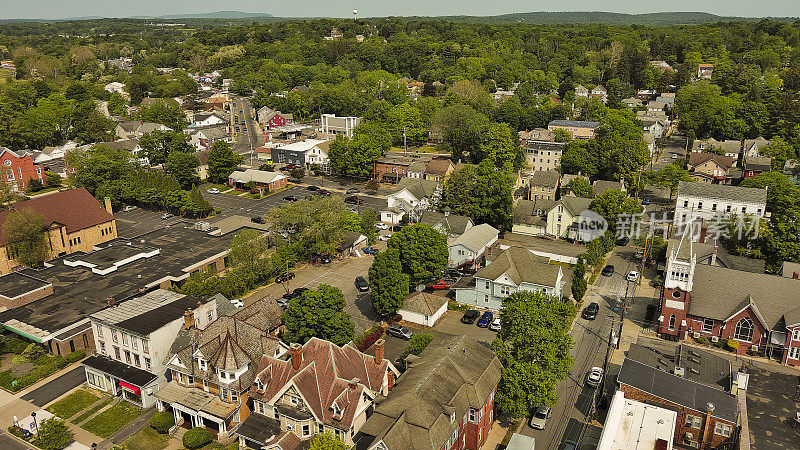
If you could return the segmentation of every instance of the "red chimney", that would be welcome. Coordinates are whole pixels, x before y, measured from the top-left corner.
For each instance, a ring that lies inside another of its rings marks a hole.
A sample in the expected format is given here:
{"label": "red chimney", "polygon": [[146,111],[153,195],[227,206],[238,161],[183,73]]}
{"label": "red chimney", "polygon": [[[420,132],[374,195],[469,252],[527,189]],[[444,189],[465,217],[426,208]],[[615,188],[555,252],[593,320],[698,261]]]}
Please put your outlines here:
{"label": "red chimney", "polygon": [[800,272],[796,271],[794,271],[792,275],[792,278],[795,279],[800,279]]}
{"label": "red chimney", "polygon": [[375,359],[374,357],[375,364],[381,364],[384,358],[385,352],[385,339],[378,339],[375,343]]}
{"label": "red chimney", "polygon": [[705,227],[701,227],[699,241],[697,242],[702,243],[706,242],[705,241],[706,236],[707,232],[707,228]]}
{"label": "red chimney", "polygon": [[289,350],[291,356],[292,364],[294,370],[299,370],[302,363],[302,346],[298,343],[291,343]]}

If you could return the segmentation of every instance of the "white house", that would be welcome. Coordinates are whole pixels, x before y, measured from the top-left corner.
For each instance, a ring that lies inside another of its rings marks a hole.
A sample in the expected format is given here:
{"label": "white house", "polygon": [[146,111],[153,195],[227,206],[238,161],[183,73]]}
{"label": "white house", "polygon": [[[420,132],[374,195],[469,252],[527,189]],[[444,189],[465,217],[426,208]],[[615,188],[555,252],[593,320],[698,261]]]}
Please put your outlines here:
{"label": "white house", "polygon": [[447,297],[421,292],[415,292],[406,297],[403,301],[403,307],[396,312],[402,316],[403,320],[418,324],[425,326],[432,327],[447,310],[448,301]]}
{"label": "white house", "polygon": [[217,112],[211,112],[209,113],[196,113],[193,118],[193,123],[188,127],[190,128],[203,127],[222,124],[228,125],[226,119]]}
{"label": "white house", "polygon": [[126,94],[124,90],[126,84],[119,82],[114,81],[116,82],[111,82],[107,84],[104,86],[104,90],[110,93],[117,93],[121,95],[126,96]]}
{"label": "white house", "polygon": [[560,298],[562,294],[562,289],[565,282],[562,267],[558,265],[544,263],[529,250],[519,247],[511,247],[501,253],[485,267],[479,270],[473,277],[474,282],[462,287],[454,287],[457,302],[491,310],[500,310],[502,299],[518,291],[539,291],[551,296]]}
{"label": "white house", "polygon": [[199,150],[206,149],[210,149],[215,141],[223,141],[228,143],[232,142],[230,135],[225,124],[219,124],[217,125],[213,125],[201,127],[190,127],[183,130],[185,134],[190,135],[189,144]]}
{"label": "white house", "polygon": [[217,318],[217,303],[228,303],[224,297],[216,296],[204,301],[198,298],[160,289],[136,298],[122,302],[91,315],[90,319],[97,354],[82,361],[89,386],[122,398],[146,409],[155,403],[154,393],[166,383],[164,361],[175,338],[183,326],[206,326]]}
{"label": "white house", "polygon": [[465,266],[474,267],[478,258],[483,254],[485,250],[498,240],[499,230],[487,224],[482,224],[470,228],[458,237],[448,239],[449,259],[449,267],[460,267]]}
{"label": "white house", "polygon": [[732,216],[743,215],[762,217],[766,210],[767,189],[751,188],[718,184],[680,182],[678,186],[674,220],[675,226],[679,228],[696,219],[702,219],[702,221],[715,223],[720,222],[726,228],[728,219]]}
{"label": "white house", "polygon": [[325,173],[330,173],[328,153],[328,148],[329,140],[308,139],[287,144],[279,144],[273,147],[271,151],[272,161],[278,164],[293,164],[306,169],[310,169],[312,165],[318,165]]}
{"label": "white house", "polygon": [[404,215],[409,214],[411,219],[415,221],[419,220],[422,212],[426,210],[437,200],[440,193],[440,187],[438,183],[432,180],[406,178],[402,178],[398,184],[397,189],[387,197],[387,209],[381,212],[381,221],[385,223],[394,224],[398,224]]}

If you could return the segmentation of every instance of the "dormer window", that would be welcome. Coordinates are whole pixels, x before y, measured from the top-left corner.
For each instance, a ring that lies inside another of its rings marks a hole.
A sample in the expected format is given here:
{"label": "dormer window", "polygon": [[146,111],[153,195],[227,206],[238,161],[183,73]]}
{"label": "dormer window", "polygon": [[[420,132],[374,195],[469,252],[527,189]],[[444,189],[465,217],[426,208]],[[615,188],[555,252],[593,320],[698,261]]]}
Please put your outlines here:
{"label": "dormer window", "polygon": [[455,416],[455,412],[451,412],[450,417],[450,422],[451,424],[454,423],[456,415]]}
{"label": "dormer window", "polygon": [[198,357],[197,359],[197,363],[200,370],[207,371],[208,369],[208,363],[207,361],[203,359]]}
{"label": "dormer window", "polygon": [[264,390],[264,385],[260,379],[258,379],[257,378],[256,383],[257,390],[262,391]]}
{"label": "dormer window", "polygon": [[334,416],[341,416],[343,412],[343,411],[338,405],[334,403],[333,406]]}

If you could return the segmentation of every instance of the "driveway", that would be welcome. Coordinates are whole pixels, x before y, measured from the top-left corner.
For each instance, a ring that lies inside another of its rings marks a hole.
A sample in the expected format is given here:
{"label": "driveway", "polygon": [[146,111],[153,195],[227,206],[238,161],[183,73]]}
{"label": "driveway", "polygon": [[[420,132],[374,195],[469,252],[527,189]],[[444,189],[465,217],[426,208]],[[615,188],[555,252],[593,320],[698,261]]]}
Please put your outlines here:
{"label": "driveway", "polygon": [[79,366],[36,389],[25,394],[21,398],[39,407],[43,407],[86,381],[85,369],[81,366]]}

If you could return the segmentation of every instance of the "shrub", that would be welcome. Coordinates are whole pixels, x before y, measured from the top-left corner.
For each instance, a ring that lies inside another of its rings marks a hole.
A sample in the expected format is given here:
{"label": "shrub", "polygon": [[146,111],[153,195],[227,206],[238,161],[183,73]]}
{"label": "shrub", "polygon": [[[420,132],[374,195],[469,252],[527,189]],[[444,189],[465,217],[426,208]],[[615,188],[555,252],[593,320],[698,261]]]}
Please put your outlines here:
{"label": "shrub", "polygon": [[406,358],[409,354],[419,355],[433,339],[434,335],[430,333],[420,333],[412,336],[408,344],[401,354],[399,358],[402,359]]}
{"label": "shrub", "polygon": [[739,342],[731,339],[726,342],[726,349],[727,349],[734,352],[738,351],[739,346]]}
{"label": "shrub", "polygon": [[9,433],[20,438],[24,438],[23,429],[20,427],[16,425],[12,425],[7,429]]}
{"label": "shrub", "polygon": [[152,416],[149,421],[149,425],[159,433],[162,434],[166,434],[175,424],[174,415],[168,412],[164,411],[159,411]]}
{"label": "shrub", "polygon": [[701,344],[702,345],[706,345],[710,342],[709,341],[706,337],[701,336],[696,339],[697,343]]}
{"label": "shrub", "polygon": [[12,359],[12,364],[15,365],[20,365],[25,363],[28,362],[28,359],[22,355],[15,355]]}
{"label": "shrub", "polygon": [[76,351],[71,353],[65,357],[65,362],[70,363],[77,362],[85,357],[85,352],[82,350],[78,350]]}
{"label": "shrub", "polygon": [[398,323],[402,321],[403,319],[401,315],[399,314],[395,314],[391,320],[392,323]]}
{"label": "shrub", "polygon": [[37,359],[45,354],[45,350],[39,345],[35,343],[31,343],[25,349],[22,354],[25,358],[32,361]]}
{"label": "shrub", "polygon": [[448,300],[448,310],[455,310],[463,312],[465,312],[469,309],[469,305],[459,303],[453,300]]}
{"label": "shrub", "polygon": [[12,337],[3,341],[2,349],[2,353],[13,353],[18,355],[23,353],[26,348],[27,348],[30,343],[16,337]]}
{"label": "shrub", "polygon": [[380,325],[375,325],[364,332],[361,336],[357,337],[354,341],[359,351],[363,352],[376,342],[380,337],[382,337],[385,331]]}
{"label": "shrub", "polygon": [[212,443],[205,447],[204,450],[226,450],[226,448],[223,444],[219,443]]}
{"label": "shrub", "polygon": [[204,446],[212,442],[213,438],[211,433],[207,429],[200,427],[195,427],[186,432],[183,437],[183,445],[189,449],[196,449]]}
{"label": "shrub", "polygon": [[64,448],[73,441],[73,435],[64,421],[57,418],[51,418],[45,420],[40,423],[38,435],[34,440],[34,444],[39,447],[46,450],[60,450]]}

